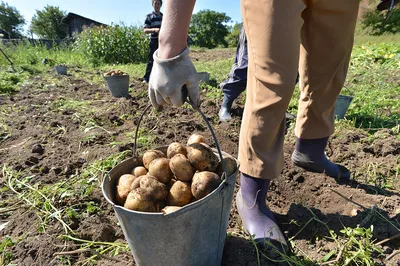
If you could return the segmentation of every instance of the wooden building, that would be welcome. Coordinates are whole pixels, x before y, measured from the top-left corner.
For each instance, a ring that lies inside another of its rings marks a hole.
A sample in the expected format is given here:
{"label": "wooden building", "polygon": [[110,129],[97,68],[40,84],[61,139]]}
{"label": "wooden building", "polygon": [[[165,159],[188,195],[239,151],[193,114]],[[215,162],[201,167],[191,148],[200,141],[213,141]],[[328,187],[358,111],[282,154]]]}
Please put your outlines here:
{"label": "wooden building", "polygon": [[10,37],[9,33],[4,30],[0,28],[0,39],[9,39]]}
{"label": "wooden building", "polygon": [[81,32],[87,28],[95,26],[106,26],[108,25],[93,20],[70,12],[63,18],[62,18],[61,22],[66,25],[67,37],[70,38],[75,37],[73,36]]}

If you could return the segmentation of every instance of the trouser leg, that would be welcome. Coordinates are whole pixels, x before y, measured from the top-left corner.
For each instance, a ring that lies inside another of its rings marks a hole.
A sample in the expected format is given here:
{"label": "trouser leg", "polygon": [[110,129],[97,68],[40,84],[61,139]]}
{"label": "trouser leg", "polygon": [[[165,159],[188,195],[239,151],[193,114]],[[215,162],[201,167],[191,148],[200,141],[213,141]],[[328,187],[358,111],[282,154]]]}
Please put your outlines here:
{"label": "trouser leg", "polygon": [[144,80],[148,82],[151,72],[153,64],[153,56],[154,52],[158,49],[158,39],[151,39],[149,45],[149,50],[147,64],[145,74],[143,78]]}
{"label": "trouser leg", "polygon": [[307,139],[316,139],[330,136],[334,131],[334,108],[336,100],[343,86],[346,77],[354,39],[354,33],[357,17],[359,2],[358,0],[317,0],[303,12],[304,25],[301,30],[300,63],[299,62],[300,82],[300,89],[301,93],[299,101],[299,105],[295,132],[297,137]]}
{"label": "trouser leg", "polygon": [[303,16],[305,22],[301,31],[300,68],[301,81],[300,88],[301,92],[295,131],[296,135],[296,147],[292,155],[292,160],[294,164],[310,171],[325,173],[329,176],[340,179],[350,179],[350,171],[343,166],[333,163],[326,157],[324,152],[330,135],[334,132],[334,108],[336,100],[343,86],[347,73],[352,48],[359,1],[355,0],[339,0],[335,1],[325,0],[319,0],[305,10]]}
{"label": "trouser leg", "polygon": [[298,69],[300,38],[300,32],[303,22],[301,15],[306,6],[302,0],[268,0],[260,1],[242,0],[242,15],[248,42],[248,73],[246,102],[242,122],[239,145],[239,151],[240,171],[252,177],[267,179],[276,178],[281,172],[283,165],[283,145],[285,126],[285,112],[291,98],[294,89]]}
{"label": "trouser leg", "polygon": [[247,40],[244,28],[242,28],[240,36],[238,45],[236,51],[235,60],[227,79],[220,84],[220,88],[221,87],[227,99],[232,102],[246,89],[247,78],[248,58],[247,44]]}

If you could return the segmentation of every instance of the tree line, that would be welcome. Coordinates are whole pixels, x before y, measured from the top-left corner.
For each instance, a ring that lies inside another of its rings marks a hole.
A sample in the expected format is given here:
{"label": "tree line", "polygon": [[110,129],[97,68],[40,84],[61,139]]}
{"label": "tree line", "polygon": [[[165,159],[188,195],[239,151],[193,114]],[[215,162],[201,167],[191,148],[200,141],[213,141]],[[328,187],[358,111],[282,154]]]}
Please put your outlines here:
{"label": "tree line", "polygon": [[[42,10],[36,10],[36,13],[32,17],[27,36],[23,34],[23,27],[27,22],[17,9],[6,2],[2,1],[0,5],[0,28],[9,33],[10,38],[32,37],[28,35],[34,34],[43,39],[63,39],[67,37],[66,26],[60,21],[67,13],[58,7],[49,5],[45,6]],[[241,27],[241,23],[233,23],[231,19],[226,13],[209,10],[202,10],[193,15],[190,26],[189,33],[196,46],[208,48],[223,47],[235,47],[238,41]],[[386,18],[386,14],[373,9],[371,3],[371,9],[364,12],[361,24],[362,28],[372,35],[380,35],[386,33],[398,33],[400,30],[400,8],[395,8],[392,12],[391,16]]]}

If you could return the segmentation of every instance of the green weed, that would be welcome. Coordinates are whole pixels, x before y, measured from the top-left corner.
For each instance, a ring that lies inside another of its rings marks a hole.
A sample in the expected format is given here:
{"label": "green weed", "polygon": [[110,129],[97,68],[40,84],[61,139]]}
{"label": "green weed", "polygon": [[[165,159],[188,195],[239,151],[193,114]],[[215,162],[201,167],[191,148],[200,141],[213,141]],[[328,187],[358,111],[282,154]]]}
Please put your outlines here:
{"label": "green weed", "polygon": [[12,252],[10,252],[8,248],[14,246],[15,244],[12,239],[12,238],[8,236],[4,238],[3,239],[0,243],[0,265],[6,265],[11,261],[13,256]]}

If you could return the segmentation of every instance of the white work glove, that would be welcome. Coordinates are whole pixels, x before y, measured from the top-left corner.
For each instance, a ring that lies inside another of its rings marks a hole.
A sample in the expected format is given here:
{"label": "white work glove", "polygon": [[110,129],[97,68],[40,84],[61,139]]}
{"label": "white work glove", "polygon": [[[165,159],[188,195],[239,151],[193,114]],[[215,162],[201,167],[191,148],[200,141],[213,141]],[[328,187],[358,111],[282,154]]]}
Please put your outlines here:
{"label": "white work glove", "polygon": [[161,110],[163,105],[169,104],[179,107],[184,104],[187,95],[182,86],[186,86],[188,95],[190,99],[196,106],[200,106],[200,95],[198,77],[197,72],[189,56],[190,48],[186,48],[182,53],[175,57],[168,59],[162,59],[158,58],[158,50],[155,51],[153,57],[154,59],[152,71],[150,77],[148,91],[151,103],[156,110]]}

